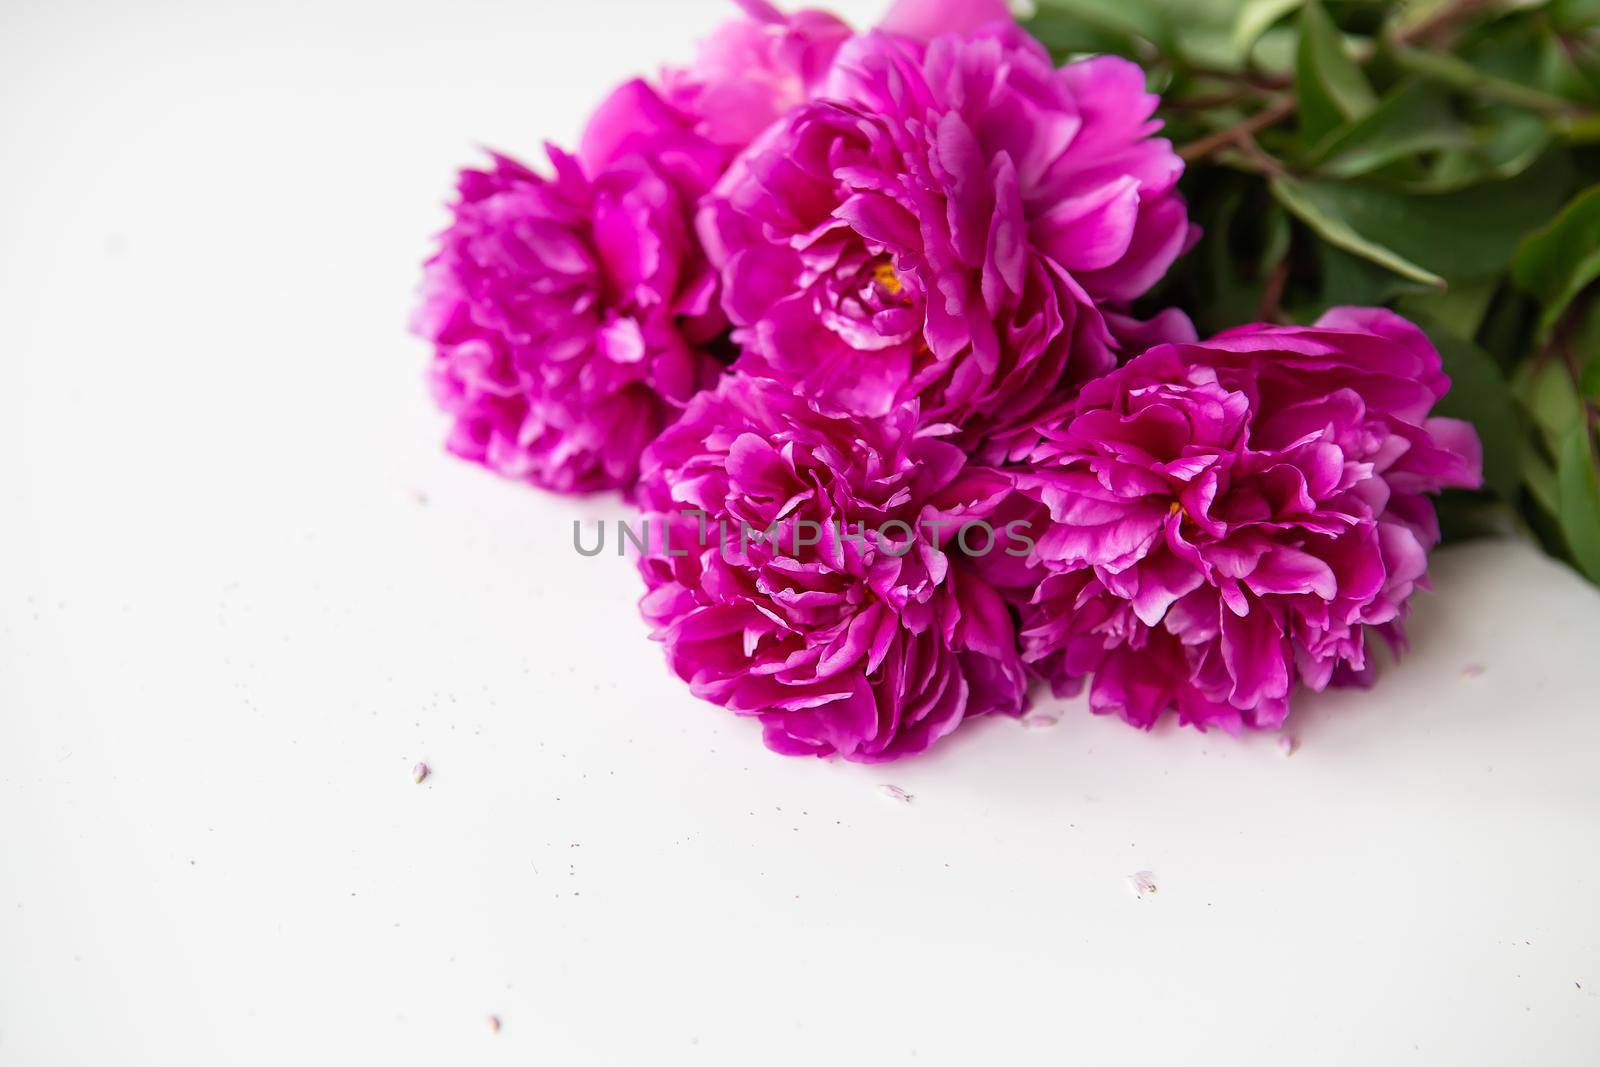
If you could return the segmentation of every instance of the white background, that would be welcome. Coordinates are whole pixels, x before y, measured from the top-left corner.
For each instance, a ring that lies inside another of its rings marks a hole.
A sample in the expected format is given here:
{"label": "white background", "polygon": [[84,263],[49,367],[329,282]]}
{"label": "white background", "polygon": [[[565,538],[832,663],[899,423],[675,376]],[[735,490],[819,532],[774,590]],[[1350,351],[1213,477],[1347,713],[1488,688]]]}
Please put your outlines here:
{"label": "white background", "polygon": [[[720,3],[72,3],[8,0],[0,8],[0,1038],[0,1065],[427,1064],[1592,1064],[1600,1061],[1600,700],[1595,687],[1600,595],[1526,546],[1480,546],[1438,555],[1435,593],[1417,604],[1414,654],[1374,691],[1303,700],[1292,722],[1301,751],[1285,760],[1269,735],[1238,741],[1168,728],[1147,736],[1068,704],[1056,727],[982,722],[922,759],[878,769],[770,756],[752,726],[695,702],[668,674],[633,610],[637,581],[623,560],[574,556],[570,522],[626,515],[620,502],[551,500],[448,459],[420,376],[428,354],[403,332],[413,285],[456,167],[482,142],[530,156],[546,136],[571,143],[586,109],[619,77],[677,58],[725,11]],[[1160,891],[1136,900],[1125,877],[1153,870]],[[887,781],[916,795],[905,805],[879,794]],[[842,5],[860,25],[875,15],[867,2]]]}

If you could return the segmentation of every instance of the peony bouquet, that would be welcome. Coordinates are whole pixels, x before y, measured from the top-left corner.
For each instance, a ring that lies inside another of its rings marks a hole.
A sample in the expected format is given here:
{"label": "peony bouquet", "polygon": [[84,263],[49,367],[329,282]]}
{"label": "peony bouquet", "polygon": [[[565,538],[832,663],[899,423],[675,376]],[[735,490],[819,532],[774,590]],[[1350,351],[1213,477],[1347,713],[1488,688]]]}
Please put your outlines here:
{"label": "peony bouquet", "polygon": [[[460,175],[452,222],[427,265],[414,329],[432,344],[431,388],[450,420],[449,450],[508,478],[565,494],[617,489],[635,502],[641,609],[673,672],[700,698],[759,721],[774,751],[876,762],[920,752],[977,715],[1023,713],[1033,680],[1147,730],[1169,713],[1200,730],[1279,729],[1297,692],[1371,680],[1374,637],[1401,648],[1408,605],[1444,532],[1435,499],[1449,489],[1454,531],[1495,503],[1600,578],[1600,496],[1593,463],[1600,327],[1584,288],[1600,271],[1600,197],[1580,193],[1583,139],[1599,136],[1581,86],[1564,97],[1502,72],[1474,82],[1484,27],[1522,25],[1521,5],[1465,4],[1354,10],[1343,28],[1318,3],[1229,4],[1220,45],[1203,18],[1186,33],[1179,4],[1133,0],[1125,7],[1053,0],[1020,24],[1002,0],[898,0],[876,27],[857,30],[824,11],[783,12],[763,0],[744,0],[686,64],[620,86],[596,109],[575,149],[547,146],[538,163],[497,155]],[[1417,223],[1474,196],[1497,248],[1439,229],[1453,255],[1408,252]],[[1543,172],[1538,210],[1518,200],[1509,242],[1492,197]],[[1597,74],[1592,27],[1572,37],[1573,73]],[[1526,366],[1492,351],[1493,345],[1528,347]]]}

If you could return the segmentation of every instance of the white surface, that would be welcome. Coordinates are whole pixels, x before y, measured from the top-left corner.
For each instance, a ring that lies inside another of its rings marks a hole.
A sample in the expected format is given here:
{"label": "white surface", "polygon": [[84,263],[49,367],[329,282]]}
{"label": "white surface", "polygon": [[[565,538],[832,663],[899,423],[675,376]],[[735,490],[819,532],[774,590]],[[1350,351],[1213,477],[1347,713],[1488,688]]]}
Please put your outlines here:
{"label": "white surface", "polygon": [[[425,352],[401,333],[412,285],[454,167],[478,140],[529,153],[545,135],[571,140],[585,106],[622,73],[677,55],[722,12],[715,2],[510,4],[96,5],[12,0],[0,9],[0,140],[5,146],[0,255],[0,1065],[447,1064],[1594,1064],[1600,1057],[1600,700],[1594,687],[1600,596],[1526,547],[1489,546],[1442,554],[1414,625],[1416,652],[1375,691],[1306,701],[1293,721],[1301,751],[1165,729],[1150,738],[1072,707],[1053,729],[986,722],[924,759],[881,769],[782,760],[760,749],[756,729],[696,703],[670,678],[632,610],[636,581],[623,561],[573,556],[570,520],[624,514],[621,504],[543,499],[447,459],[420,379]],[[1149,870],[1159,891],[1136,900],[1127,876]],[[887,781],[916,795],[904,805],[879,793]]]}

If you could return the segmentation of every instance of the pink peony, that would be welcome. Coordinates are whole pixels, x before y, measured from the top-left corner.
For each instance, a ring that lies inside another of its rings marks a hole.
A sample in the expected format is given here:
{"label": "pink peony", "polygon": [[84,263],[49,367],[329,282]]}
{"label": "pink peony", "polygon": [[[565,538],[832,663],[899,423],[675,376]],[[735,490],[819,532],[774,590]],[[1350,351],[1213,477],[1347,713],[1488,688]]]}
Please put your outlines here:
{"label": "pink peony", "polygon": [[659,89],[637,79],[620,87],[598,108],[585,129],[577,159],[550,148],[552,175],[542,175],[501,155],[490,169],[462,171],[453,222],[428,265],[414,329],[436,346],[431,375],[436,400],[454,419],[448,448],[505,476],[566,493],[629,487],[636,477],[639,452],[695,391],[714,380],[721,364],[708,353],[727,331],[717,300],[717,282],[692,232],[693,208],[758,130],[809,93],[849,30],[833,17],[808,11],[786,19],[764,3],[749,3],[750,16],[728,22],[703,47],[696,67],[665,72]]}
{"label": "pink peony", "polygon": [[1199,726],[1271,728],[1283,723],[1295,681],[1315,691],[1368,672],[1367,627],[1399,643],[1408,599],[1425,581],[1427,554],[1440,538],[1429,492],[1480,485],[1481,451],[1472,428],[1428,413],[1449,388],[1437,352],[1418,328],[1386,310],[1333,309],[1313,327],[1246,326],[1197,344],[1160,345],[1085,387],[1075,401],[1015,449],[1017,485],[1042,508],[1031,589],[1022,594],[1025,656],[1064,693],[1093,673],[1090,707],[1148,729],[1172,706],[1182,722]]}
{"label": "pink peony", "polygon": [[[554,177],[541,176],[509,158],[496,155],[493,169],[462,171],[452,225],[428,265],[415,330],[436,345],[431,377],[437,403],[455,419],[448,448],[505,476],[563,493],[630,486],[636,475],[639,452],[679,405],[715,377],[717,366],[701,347],[723,331],[715,303],[715,282],[685,229],[691,198],[661,167],[640,160],[618,164],[590,177],[578,161],[550,147]],[[684,156],[684,170],[698,166],[714,177],[715,161]]]}
{"label": "pink peony", "polygon": [[1021,712],[1026,686],[1013,619],[1001,597],[975,568],[971,554],[1005,552],[1007,531],[974,532],[1010,493],[1009,481],[995,471],[969,466],[961,450],[921,428],[915,404],[877,420],[824,413],[779,384],[734,373],[699,398],[645,453],[640,491],[649,543],[638,564],[649,590],[640,605],[677,674],[702,698],[763,722],[767,745],[778,752],[880,761],[920,752],[974,715]]}
{"label": "pink peony", "polygon": [[1011,20],[1010,6],[1004,0],[896,0],[877,27],[886,32],[924,42],[944,34],[971,34],[997,22]]}
{"label": "pink peony", "polygon": [[[877,31],[844,46],[819,97],[771,128],[727,174],[700,216],[700,234],[724,281],[723,302],[745,351],[741,366],[848,411],[877,417],[917,399],[926,418],[960,425],[970,446],[992,431],[1022,424],[1054,395],[1115,365],[1119,343],[1102,309],[1131,302],[1164,274],[1191,235],[1183,204],[1174,187],[1183,166],[1150,118],[1156,103],[1137,65],[1106,56],[1055,69],[1044,49],[1007,20],[971,33],[918,37]],[[890,26],[927,26],[891,16]]]}
{"label": "pink peony", "polygon": [[747,17],[728,20],[700,44],[694,64],[685,68],[668,68],[662,75],[663,95],[697,120],[697,132],[719,144],[741,149],[789,110],[811,98],[824,79],[840,46],[851,36],[850,27],[834,15],[819,10],[802,10],[786,16],[765,0],[738,0]]}

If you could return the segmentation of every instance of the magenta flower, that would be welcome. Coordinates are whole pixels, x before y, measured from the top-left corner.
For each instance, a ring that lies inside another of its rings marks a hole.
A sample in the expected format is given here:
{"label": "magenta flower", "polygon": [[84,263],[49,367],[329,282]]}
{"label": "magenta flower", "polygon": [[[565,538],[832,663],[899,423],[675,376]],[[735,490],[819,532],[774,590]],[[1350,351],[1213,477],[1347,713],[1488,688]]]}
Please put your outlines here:
{"label": "magenta flower", "polygon": [[447,447],[508,477],[565,493],[628,487],[636,480],[639,452],[694,392],[715,380],[722,364],[708,352],[726,333],[716,282],[691,228],[694,206],[756,132],[809,93],[849,30],[833,17],[809,11],[786,19],[764,3],[749,3],[750,16],[728,22],[705,44],[695,67],[664,72],[660,90],[638,79],[621,86],[597,110],[586,128],[577,159],[550,148],[553,175],[542,175],[501,155],[490,169],[462,171],[452,224],[428,264],[415,330],[436,345],[431,377],[436,401],[455,419]]}
{"label": "magenta flower", "polygon": [[[621,163],[590,178],[578,161],[550,147],[554,177],[544,177],[501,155],[490,170],[463,170],[454,221],[428,265],[415,330],[436,345],[431,379],[436,400],[454,419],[449,450],[505,476],[566,493],[629,486],[635,478],[639,453],[674,409],[715,377],[717,365],[701,348],[724,328],[715,306],[715,282],[685,229],[691,200],[669,175],[645,162]],[[713,177],[715,161],[700,161]]]}
{"label": "magenta flower", "polygon": [[1011,11],[1005,0],[896,0],[877,27],[882,31],[924,42],[944,34],[972,34],[994,23],[1011,20]]}
{"label": "magenta flower", "polygon": [[1246,326],[1197,344],[1160,345],[1085,387],[1075,402],[1014,452],[1020,490],[1044,509],[1023,619],[1025,656],[1065,694],[1092,673],[1091,708],[1148,729],[1171,706],[1183,723],[1227,729],[1276,727],[1284,721],[1294,683],[1316,690],[1367,674],[1366,628],[1400,643],[1408,598],[1425,581],[1427,554],[1440,538],[1429,492],[1480,485],[1481,449],[1470,425],[1428,414],[1449,387],[1438,354],[1420,330],[1387,310],[1340,308],[1310,327]]}
{"label": "magenta flower", "polygon": [[[1008,20],[971,32],[920,38],[880,32],[853,39],[841,51],[821,94],[764,134],[724,178],[699,218],[703,241],[723,276],[725,305],[745,352],[741,366],[846,410],[878,417],[916,398],[926,418],[960,425],[970,446],[987,432],[1021,424],[1058,391],[1114,367],[1119,344],[1101,309],[1131,302],[1163,274],[1191,236],[1183,203],[1173,188],[1183,166],[1150,118],[1156,103],[1138,66],[1106,56],[1055,69],[1044,49]],[[889,25],[926,26],[892,14]]]}
{"label": "magenta flower", "polygon": [[970,467],[962,451],[920,427],[915,404],[877,420],[823,413],[779,383],[733,374],[695,400],[645,453],[640,490],[649,543],[638,564],[648,589],[640,608],[666,649],[671,667],[702,698],[763,722],[767,745],[778,752],[882,761],[922,751],[968,718],[993,712],[1019,714],[1027,688],[1013,619],[999,593],[979,575],[971,554],[1004,551],[1006,532],[973,533],[1010,493],[1008,480],[993,470]]}
{"label": "magenta flower", "polygon": [[838,50],[851,35],[850,27],[831,13],[808,9],[785,15],[765,0],[737,0],[747,17],[727,20],[700,44],[694,64],[685,68],[669,68],[662,73],[663,95],[683,111],[697,118],[697,132],[714,142],[740,150],[792,108],[810,99],[826,76]]}

